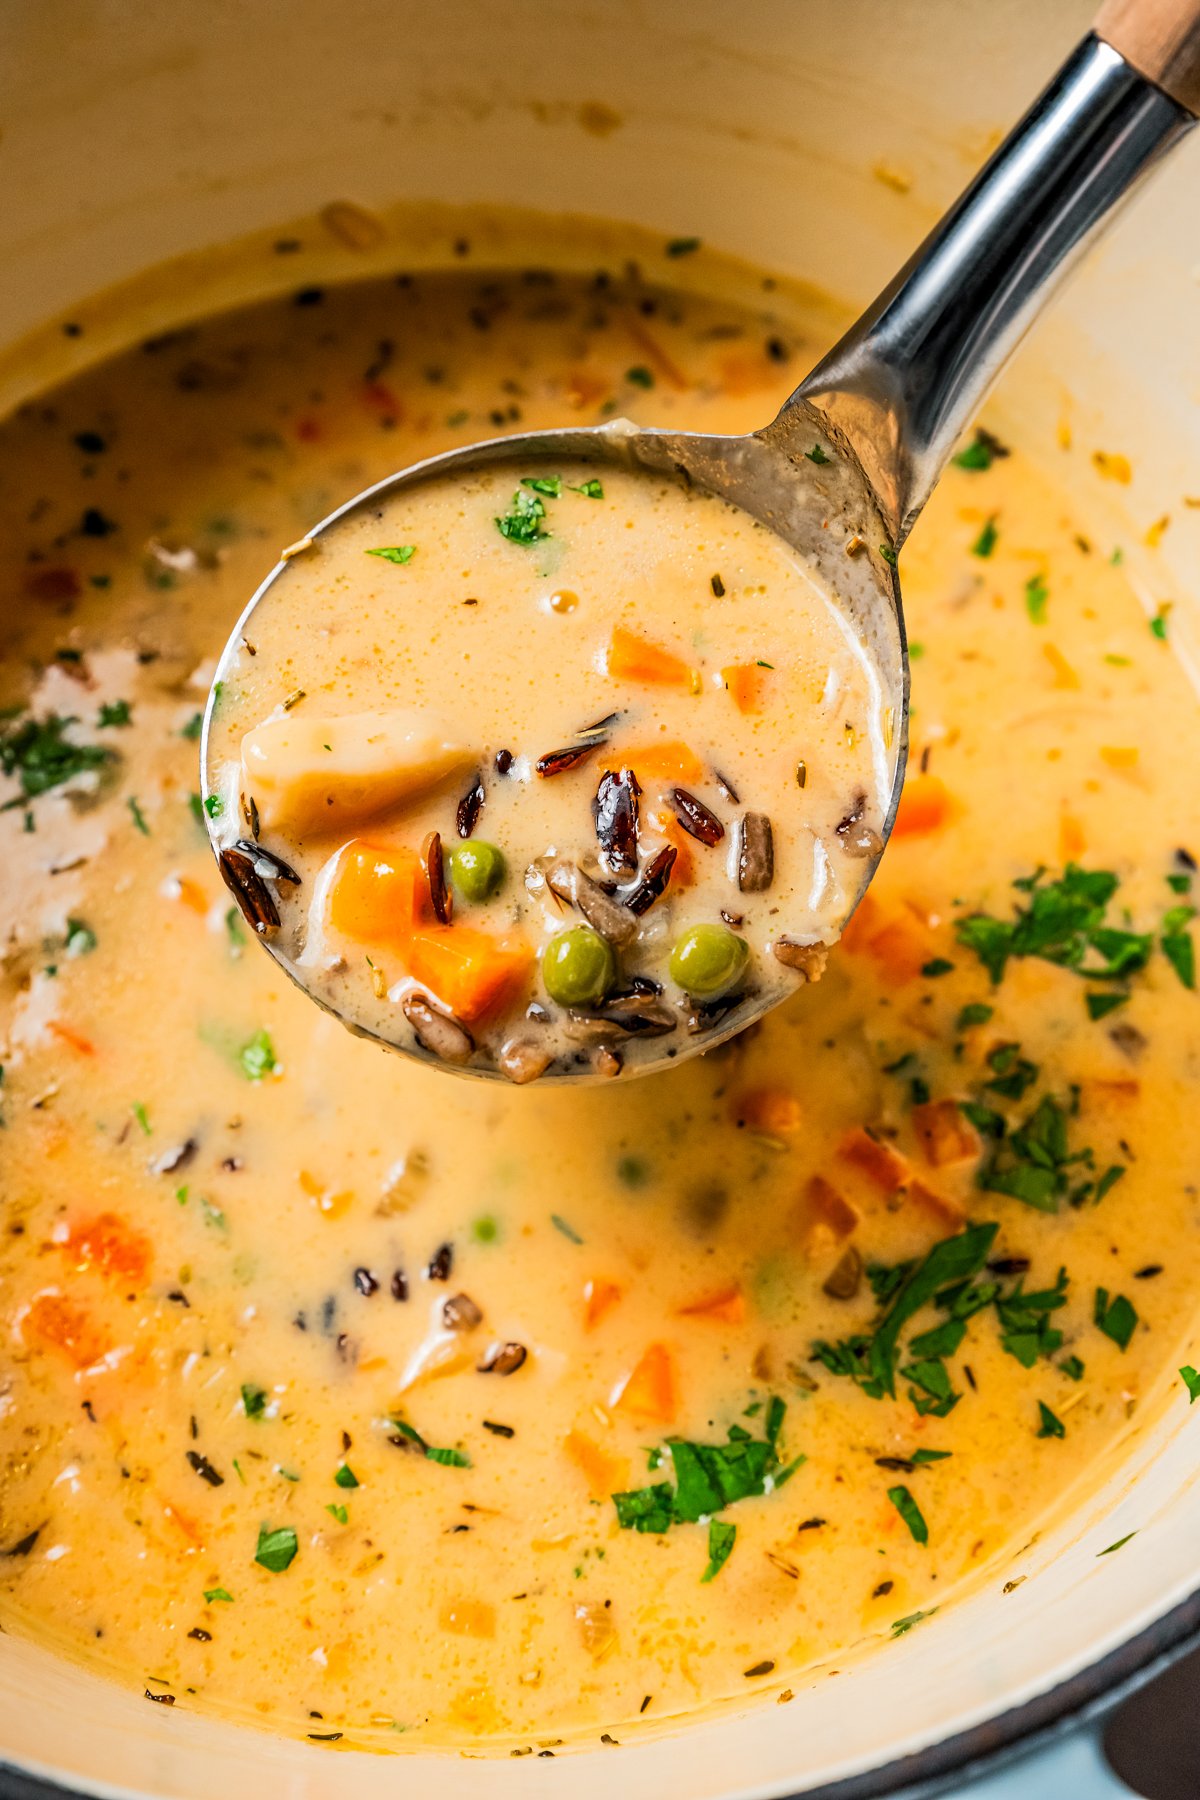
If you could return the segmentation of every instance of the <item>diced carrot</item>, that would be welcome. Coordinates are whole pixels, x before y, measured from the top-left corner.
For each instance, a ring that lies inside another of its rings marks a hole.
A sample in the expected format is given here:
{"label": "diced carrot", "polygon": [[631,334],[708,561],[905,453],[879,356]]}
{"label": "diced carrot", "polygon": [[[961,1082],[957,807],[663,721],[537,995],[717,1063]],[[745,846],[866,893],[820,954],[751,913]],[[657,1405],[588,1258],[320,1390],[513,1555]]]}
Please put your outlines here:
{"label": "diced carrot", "polygon": [[1054,686],[1059,689],[1076,690],[1081,686],[1079,675],[1060,650],[1052,643],[1047,642],[1042,645],[1043,654],[1054,672]]}
{"label": "diced carrot", "polygon": [[732,1115],[739,1126],[774,1137],[788,1137],[797,1132],[803,1124],[804,1114],[800,1101],[791,1089],[778,1086],[765,1086],[743,1092],[734,1098],[731,1108]]}
{"label": "diced carrot", "polygon": [[602,1278],[592,1278],[586,1282],[583,1290],[584,1302],[584,1324],[588,1330],[594,1329],[622,1297],[622,1289],[617,1284]]}
{"label": "diced carrot", "polygon": [[607,655],[607,672],[615,679],[691,689],[692,684],[692,670],[682,659],[654,644],[620,627],[614,627]]}
{"label": "diced carrot", "polygon": [[761,707],[766,681],[767,671],[755,664],[725,666],[720,670],[721,678],[739,712],[745,715],[757,712]]}
{"label": "diced carrot", "polygon": [[974,1158],[979,1153],[979,1137],[954,1100],[944,1100],[915,1105],[911,1114],[913,1126],[922,1144],[925,1156],[931,1166],[940,1167]]}
{"label": "diced carrot", "polygon": [[888,978],[898,984],[916,979],[930,956],[929,942],[926,934],[906,911],[895,914],[879,931],[872,934],[866,947],[872,958],[877,961]]}
{"label": "diced carrot", "polygon": [[1059,830],[1060,861],[1065,862],[1079,859],[1087,850],[1087,842],[1082,823],[1071,814],[1065,812],[1060,815]]}
{"label": "diced carrot", "polygon": [[853,914],[843,930],[839,943],[841,949],[856,953],[868,951],[871,936],[882,925],[883,911],[878,901],[869,891],[861,897]]}
{"label": "diced carrot", "polygon": [[645,1421],[664,1424],[673,1422],[677,1409],[677,1385],[674,1364],[670,1351],[661,1343],[652,1343],[618,1389],[613,1404]]}
{"label": "diced carrot", "polygon": [[879,1140],[862,1128],[854,1128],[845,1135],[838,1146],[840,1156],[863,1174],[886,1193],[894,1193],[908,1180],[909,1166],[907,1159],[890,1145]]}
{"label": "diced carrot", "polygon": [[925,1210],[933,1214],[942,1222],[956,1228],[964,1224],[967,1216],[965,1210],[957,1200],[931,1189],[918,1178],[914,1178],[907,1184],[907,1194],[909,1199]]}
{"label": "diced carrot", "polygon": [[625,1459],[612,1456],[578,1430],[570,1430],[563,1441],[563,1450],[584,1476],[592,1499],[607,1502],[613,1493],[623,1487],[626,1471]]}
{"label": "diced carrot", "polygon": [[945,825],[958,808],[945,784],[936,776],[917,774],[906,780],[891,835],[900,838],[931,833]]}
{"label": "diced carrot", "polygon": [[567,375],[564,385],[564,396],[568,404],[576,411],[595,406],[609,394],[610,383],[606,378],[584,369],[576,369]]}
{"label": "diced carrot", "polygon": [[359,942],[392,948],[403,948],[430,908],[427,880],[416,852],[408,848],[369,840],[355,840],[341,852],[329,892],[328,921],[336,931]]}
{"label": "diced carrot", "polygon": [[664,818],[660,815],[654,822],[655,828],[666,841],[676,849],[677,855],[671,871],[670,886],[676,890],[689,886],[695,881],[697,869],[696,854],[693,841],[674,817]]}
{"label": "diced carrot", "polygon": [[708,1318],[719,1322],[736,1325],[744,1322],[746,1314],[745,1298],[740,1287],[734,1284],[704,1297],[679,1309],[680,1316]]}
{"label": "diced carrot", "polygon": [[643,787],[656,782],[673,783],[696,783],[704,779],[705,766],[688,745],[680,741],[671,741],[629,748],[620,752],[620,761],[635,772]]}
{"label": "diced carrot", "polygon": [[194,912],[202,916],[208,913],[211,897],[199,884],[187,877],[177,875],[168,878],[161,891],[170,899],[180,902]]}
{"label": "diced carrot", "polygon": [[103,1274],[121,1282],[140,1286],[146,1281],[153,1261],[153,1250],[149,1239],[135,1230],[116,1214],[107,1212],[73,1227],[64,1244],[64,1250],[78,1268],[93,1267]]}
{"label": "diced carrot", "polygon": [[46,1027],[50,1032],[79,1053],[90,1056],[95,1055],[95,1047],[90,1040],[61,1021],[57,1020],[49,1020]]}
{"label": "diced carrot", "polygon": [[810,1178],[807,1189],[808,1208],[838,1238],[849,1236],[860,1222],[860,1213],[824,1176],[817,1174]]}
{"label": "diced carrot", "polygon": [[443,1630],[476,1638],[491,1638],[495,1636],[496,1614],[494,1606],[487,1602],[474,1599],[462,1598],[447,1602],[440,1609],[439,1622]]}
{"label": "diced carrot", "polygon": [[25,1341],[59,1349],[80,1369],[90,1366],[104,1355],[108,1347],[97,1328],[84,1308],[55,1291],[39,1294],[30,1306],[22,1322],[22,1331]]}
{"label": "diced carrot", "polygon": [[529,948],[519,940],[498,939],[473,927],[455,925],[446,927],[433,926],[413,934],[405,953],[409,973],[461,1020],[469,1025],[501,1010],[515,998],[528,979],[533,957]]}

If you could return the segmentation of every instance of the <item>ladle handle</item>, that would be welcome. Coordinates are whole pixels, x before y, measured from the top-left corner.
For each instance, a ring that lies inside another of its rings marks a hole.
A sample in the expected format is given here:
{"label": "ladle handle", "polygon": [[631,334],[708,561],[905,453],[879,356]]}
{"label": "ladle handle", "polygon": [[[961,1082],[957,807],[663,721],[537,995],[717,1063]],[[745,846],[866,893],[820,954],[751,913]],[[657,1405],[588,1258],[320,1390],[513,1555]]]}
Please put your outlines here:
{"label": "ladle handle", "polygon": [[897,548],[927,499],[963,427],[968,424],[1005,361],[1065,274],[1127,194],[1196,121],[1188,104],[1200,72],[1200,4],[1195,0],[1108,0],[1100,23],[1177,87],[1177,99],[1095,33],[1084,40],[932,234],[851,330],[807,377],[763,435],[797,454],[811,433],[811,404],[862,464]]}
{"label": "ladle handle", "polygon": [[1200,115],[1200,7],[1192,0],[1105,0],[1095,23],[1094,32],[1147,80],[1155,84],[1193,115]]}

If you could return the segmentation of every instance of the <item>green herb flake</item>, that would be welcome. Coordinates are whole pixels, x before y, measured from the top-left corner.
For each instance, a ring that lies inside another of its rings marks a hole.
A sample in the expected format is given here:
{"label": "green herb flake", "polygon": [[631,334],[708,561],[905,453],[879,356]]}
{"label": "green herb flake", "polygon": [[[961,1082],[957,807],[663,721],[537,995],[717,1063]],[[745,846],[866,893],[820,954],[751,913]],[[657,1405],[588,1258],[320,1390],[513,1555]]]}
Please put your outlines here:
{"label": "green herb flake", "polygon": [[220,795],[210,793],[203,801],[204,810],[209,819],[215,819],[221,816],[224,810],[224,804]]}
{"label": "green herb flake", "polygon": [[1194,990],[1196,985],[1196,970],[1194,941],[1190,931],[1166,931],[1161,938],[1161,948],[1183,986],[1189,990]]}
{"label": "green herb flake", "polygon": [[1085,1370],[1085,1364],[1077,1355],[1070,1355],[1062,1360],[1058,1365],[1061,1372],[1073,1381],[1079,1381],[1083,1377]]}
{"label": "green herb flake", "polygon": [[982,428],[977,428],[973,441],[953,457],[954,466],[969,472],[981,472],[990,469],[994,461],[1006,457],[1009,453],[1006,447],[990,433]]}
{"label": "green herb flake", "polygon": [[923,977],[930,978],[937,978],[953,972],[955,966],[952,961],[942,957],[936,957],[922,965],[920,972]]}
{"label": "green herb flake", "polygon": [[1040,1425],[1036,1434],[1038,1438],[1052,1438],[1063,1439],[1066,1435],[1066,1428],[1062,1422],[1044,1402],[1039,1400],[1038,1404]]}
{"label": "green herb flake", "polygon": [[365,553],[382,559],[390,563],[398,565],[406,565],[412,560],[416,552],[416,545],[405,545],[381,547],[368,549]]}
{"label": "green herb flake", "polygon": [[887,1490],[887,1497],[900,1515],[915,1542],[922,1546],[928,1544],[928,1526],[920,1509],[907,1487],[899,1485]]}
{"label": "green herb flake", "polygon": [[1156,639],[1165,642],[1168,636],[1168,616],[1170,609],[1169,603],[1164,603],[1159,606],[1154,615],[1149,621],[1149,630]]}
{"label": "green herb flake", "polygon": [[238,957],[248,941],[239,910],[235,905],[226,910],[224,918],[225,927],[230,943],[231,954]]}
{"label": "green herb flake", "polygon": [[686,236],[669,240],[665,246],[665,254],[671,258],[678,258],[692,254],[701,247],[701,239],[696,236]]}
{"label": "green herb flake", "polygon": [[736,1540],[737,1525],[717,1519],[711,1519],[708,1530],[708,1543],[709,1561],[700,1579],[703,1584],[713,1580],[730,1556]]}
{"label": "green herb flake", "polygon": [[1119,884],[1112,871],[1084,869],[1071,862],[1057,880],[1047,880],[1044,868],[1012,885],[1028,897],[1028,905],[1017,904],[1012,920],[1004,921],[982,913],[969,914],[955,922],[959,943],[975,952],[995,983],[1001,981],[1008,958],[1034,956],[1073,971],[1088,980],[1111,980],[1125,977],[1144,967],[1152,951],[1152,936],[1107,926],[1103,919]]}
{"label": "green herb flake", "polygon": [[189,741],[197,741],[202,734],[203,714],[197,711],[180,730],[180,736]]}
{"label": "green herb flake", "polygon": [[818,465],[824,465],[830,462],[830,458],[820,444],[814,444],[811,449],[804,453],[807,459]]}
{"label": "green herb flake", "polygon": [[1179,1369],[1179,1374],[1185,1385],[1189,1396],[1189,1405],[1193,1404],[1200,1396],[1200,1372],[1190,1365],[1185,1365]]}
{"label": "green herb flake", "polygon": [[277,1573],[285,1571],[291,1564],[298,1552],[298,1542],[295,1530],[289,1527],[270,1528],[264,1523],[260,1527],[254,1561],[268,1571]]}
{"label": "green herb flake", "polygon": [[1026,609],[1031,622],[1038,626],[1046,622],[1049,594],[1049,589],[1044,577],[1040,573],[1032,576],[1025,582],[1024,593]]}
{"label": "green herb flake", "polygon": [[982,559],[989,559],[993,554],[998,538],[995,514],[987,519],[979,534],[970,547],[971,554]]}
{"label": "green herb flake", "polygon": [[102,703],[97,720],[97,728],[118,728],[131,726],[132,716],[130,703],[122,698],[114,701]]}
{"label": "green herb flake", "polygon": [[471,1224],[471,1234],[478,1243],[492,1243],[496,1241],[499,1235],[499,1225],[494,1216],[489,1214],[484,1214],[476,1218]]}
{"label": "green herb flake", "polygon": [[565,1237],[575,1245],[582,1245],[585,1241],[564,1218],[557,1214],[552,1214],[549,1219],[553,1226]]}
{"label": "green herb flake", "polygon": [[1190,893],[1192,885],[1192,877],[1189,873],[1177,872],[1167,874],[1165,880],[1174,893],[1185,895]]}
{"label": "green herb flake", "polygon": [[134,825],[140,834],[150,836],[150,829],[136,797],[130,796],[127,800],[127,807],[129,811]]}
{"label": "green herb flake", "polygon": [[590,499],[599,500],[604,498],[604,491],[602,482],[597,478],[591,478],[579,485],[568,484],[572,491]]}
{"label": "green herb flake", "polygon": [[887,564],[894,568],[897,566],[898,560],[897,553],[893,547],[885,543],[881,543],[878,547],[880,555]]}
{"label": "green herb flake", "polygon": [[[81,774],[98,769],[112,760],[115,753],[103,746],[73,743],[66,735],[68,728],[79,723],[78,718],[53,714],[42,720],[27,719],[0,729],[0,773],[19,779],[22,796],[27,799],[36,797]],[[9,800],[6,809],[17,803]]]}
{"label": "green herb flake", "polygon": [[241,1396],[245,1414],[248,1419],[263,1418],[268,1400],[267,1390],[255,1384],[241,1384]]}
{"label": "green herb flake", "polygon": [[523,487],[516,490],[509,511],[504,515],[495,517],[494,522],[503,537],[511,542],[528,546],[550,535],[541,525],[546,515],[545,504],[538,495]]}
{"label": "green herb flake", "polygon": [[354,1489],[360,1486],[360,1482],[350,1467],[346,1463],[342,1463],[336,1470],[334,1476],[335,1484],[344,1489]]}
{"label": "green herb flake", "polygon": [[89,954],[97,948],[97,936],[90,926],[80,919],[72,917],[67,917],[65,946],[68,956],[75,957]]}
{"label": "green herb flake", "polygon": [[631,384],[648,390],[655,386],[655,379],[651,370],[643,365],[637,365],[626,370],[625,380]]}
{"label": "green herb flake", "polygon": [[344,1526],[348,1524],[348,1510],[345,1505],[336,1503],[328,1503],[325,1508],[326,1512],[333,1516],[338,1523]]}
{"label": "green herb flake", "polygon": [[1101,1287],[1096,1289],[1093,1312],[1093,1323],[1122,1350],[1126,1351],[1138,1322],[1138,1315],[1134,1306],[1125,1296],[1117,1295],[1110,1300],[1108,1289]]}
{"label": "green herb flake", "polygon": [[300,1474],[277,1464],[273,1471],[282,1478],[290,1483],[298,1483],[301,1479]]}
{"label": "green herb flake", "polygon": [[1112,1554],[1124,1547],[1137,1534],[1136,1530],[1122,1537],[1098,1553],[1098,1556],[1104,1556]]}
{"label": "green herb flake", "polygon": [[216,1587],[203,1590],[203,1598],[207,1604],[220,1603],[233,1603],[233,1596],[224,1587]]}
{"label": "green herb flake", "polygon": [[253,1082],[259,1082],[275,1072],[279,1067],[271,1037],[265,1029],[261,1029],[239,1050],[238,1059],[243,1073],[247,1079]]}
{"label": "green herb flake", "polygon": [[1085,1003],[1090,1021],[1098,1021],[1127,1002],[1129,998],[1128,993],[1117,991],[1088,991],[1085,995]]}
{"label": "green herb flake", "polygon": [[462,1451],[452,1448],[444,1448],[431,1445],[407,1422],[393,1414],[391,1422],[399,1433],[416,1447],[427,1460],[446,1466],[468,1468],[472,1466],[470,1458]]}
{"label": "green herb flake", "polygon": [[986,1003],[974,1002],[964,1005],[959,1011],[956,1021],[956,1030],[961,1031],[989,1022],[994,1014],[994,1008]]}
{"label": "green herb flake", "polygon": [[143,1135],[148,1137],[152,1135],[152,1129],[145,1105],[137,1101],[131,1107],[131,1111]]}
{"label": "green herb flake", "polygon": [[553,498],[561,497],[563,484],[560,476],[554,475],[543,477],[530,477],[522,478],[521,485],[537,494]]}
{"label": "green herb flake", "polygon": [[927,1610],[919,1610],[892,1623],[891,1630],[894,1639],[903,1636],[917,1624],[933,1616],[939,1609],[935,1607]]}

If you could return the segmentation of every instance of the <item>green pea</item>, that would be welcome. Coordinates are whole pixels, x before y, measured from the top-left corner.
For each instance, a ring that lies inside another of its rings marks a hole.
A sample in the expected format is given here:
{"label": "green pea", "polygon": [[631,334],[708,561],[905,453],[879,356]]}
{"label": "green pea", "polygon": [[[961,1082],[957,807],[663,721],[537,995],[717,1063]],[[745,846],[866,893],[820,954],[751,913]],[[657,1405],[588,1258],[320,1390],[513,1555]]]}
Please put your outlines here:
{"label": "green pea", "polygon": [[580,925],[561,932],[552,939],[542,957],[542,973],[546,990],[552,999],[565,1006],[585,1006],[598,1002],[613,984],[616,972],[614,955],[609,944],[590,926]]}
{"label": "green pea", "polygon": [[749,955],[748,943],[724,926],[712,923],[700,923],[690,927],[677,941],[670,956],[669,970],[671,978],[689,995],[701,999],[717,997],[732,987],[742,975]]}
{"label": "green pea", "polygon": [[479,840],[469,840],[455,848],[449,858],[450,877],[454,888],[467,903],[477,904],[486,901],[498,891],[506,872],[505,858],[495,845]]}

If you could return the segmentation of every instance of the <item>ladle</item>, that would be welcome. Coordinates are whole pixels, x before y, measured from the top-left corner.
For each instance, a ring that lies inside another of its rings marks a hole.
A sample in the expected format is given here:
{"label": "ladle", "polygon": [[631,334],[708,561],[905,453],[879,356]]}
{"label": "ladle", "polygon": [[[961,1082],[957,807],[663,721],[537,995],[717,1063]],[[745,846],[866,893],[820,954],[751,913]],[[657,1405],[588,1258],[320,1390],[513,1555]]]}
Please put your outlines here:
{"label": "ladle", "polygon": [[[737,504],[793,546],[835,597],[871,649],[894,712],[892,787],[882,837],[887,841],[906,771],[909,671],[896,558],[954,447],[996,375],[1067,269],[1109,221],[1118,203],[1189,130],[1200,111],[1200,4],[1195,0],[1108,0],[1094,26],[954,206],[862,317],[796,389],[770,424],[747,436],[717,436],[653,429],[622,420],[593,428],[542,431],[488,441],[431,458],[390,476],[341,506],[307,535],[314,541],[359,508],[375,506],[405,486],[490,465],[580,458],[673,475]],[[227,642],[205,712],[201,752],[204,799],[217,792],[210,745],[216,684],[235,679],[254,611],[290,570],[283,558],[256,592]],[[662,1060],[709,1048],[751,1022],[778,996],[749,996],[706,1032],[685,1042],[662,1038]],[[218,858],[245,834],[245,824],[213,805],[208,829]],[[304,987],[304,973],[252,918],[273,956]],[[589,1080],[586,1067],[573,1066],[545,1078]],[[459,1072],[496,1077],[498,1069],[475,1061]],[[263,856],[258,877],[270,889],[271,858]],[[428,1055],[414,1039],[390,1046]],[[877,865],[867,861],[858,901]]]}

